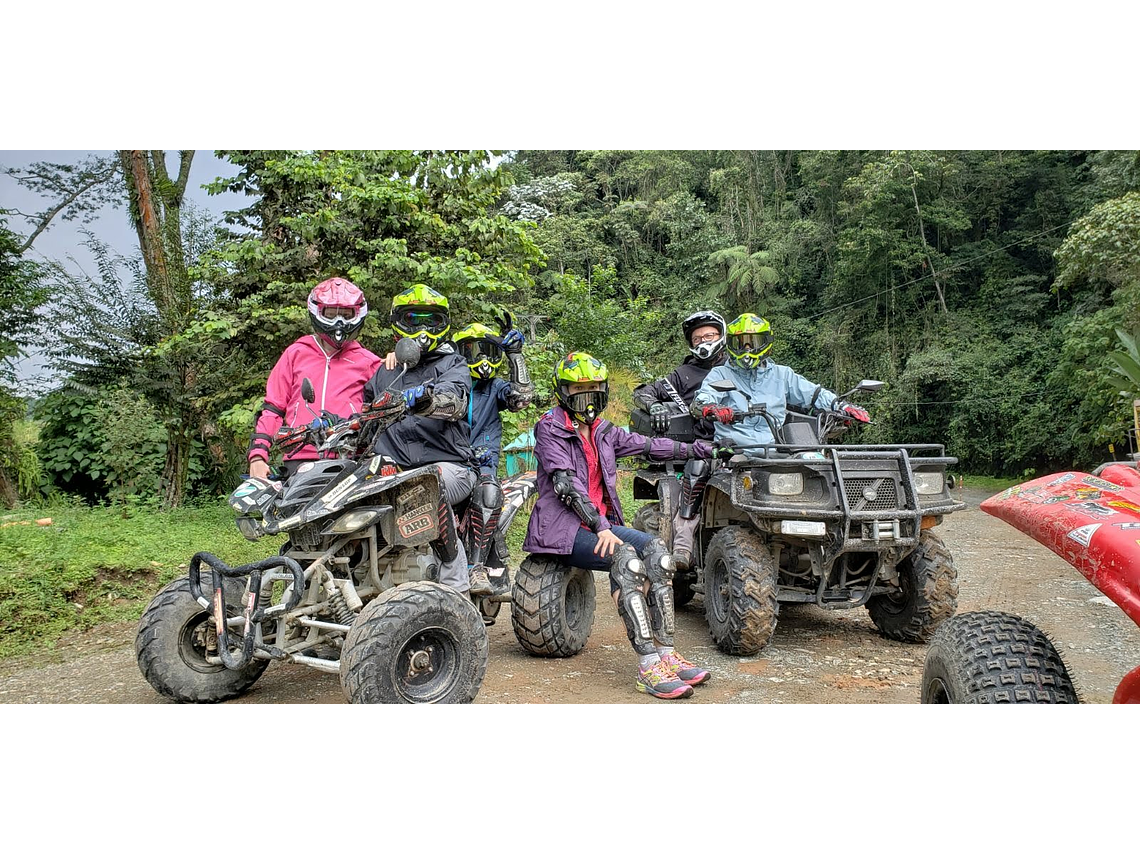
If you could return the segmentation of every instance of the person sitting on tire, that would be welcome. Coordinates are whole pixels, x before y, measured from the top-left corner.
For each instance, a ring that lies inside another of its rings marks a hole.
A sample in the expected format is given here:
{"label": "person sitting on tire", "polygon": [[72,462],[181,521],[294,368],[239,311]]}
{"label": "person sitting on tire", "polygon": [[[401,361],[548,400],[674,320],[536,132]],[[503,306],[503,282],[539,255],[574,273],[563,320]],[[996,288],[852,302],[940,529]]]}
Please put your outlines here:
{"label": "person sitting on tire", "polygon": [[475,464],[463,418],[468,408],[469,378],[466,362],[445,339],[450,329],[449,304],[447,298],[423,284],[414,285],[393,297],[390,321],[394,336],[414,339],[421,346],[422,360],[400,377],[393,352],[364,387],[364,403],[369,404],[390,388],[403,393],[409,414],[375,438],[372,453],[387,456],[402,470],[436,464],[441,481],[440,537],[432,544],[441,561],[438,581],[463,593],[471,589],[467,558],[463,543],[459,540],[453,507],[468,497],[476,481]]}
{"label": "person sitting on tire", "polygon": [[[489,594],[504,591],[510,581],[505,565],[507,554],[502,532],[497,530],[503,503],[503,493],[498,477],[498,466],[502,437],[501,411],[519,412],[530,405],[534,391],[522,354],[524,338],[518,330],[508,327],[501,339],[490,327],[474,322],[458,332],[452,340],[467,364],[472,379],[466,418],[472,445],[476,449],[479,474],[467,511],[468,559],[471,565],[471,594]],[[510,382],[495,377],[506,355],[510,373]],[[488,568],[494,573],[494,586],[488,572]]]}
{"label": "person sitting on tire", "polygon": [[[345,418],[361,410],[365,384],[374,375],[381,359],[356,341],[368,312],[367,301],[362,291],[347,279],[335,277],[315,285],[306,301],[313,333],[300,338],[287,347],[269,374],[264,401],[255,418],[255,425],[247,455],[250,476],[265,480],[269,474],[269,453],[275,434],[282,426],[293,427],[309,424],[321,409]],[[306,445],[287,455],[281,466],[289,476],[304,462],[318,459],[314,445]],[[316,398],[311,411],[301,392],[302,382],[307,378],[312,382]]]}
{"label": "person sitting on tire", "polygon": [[681,443],[665,438],[650,439],[617,427],[600,416],[608,401],[608,372],[601,362],[585,352],[571,352],[556,365],[552,384],[558,404],[542,416],[535,427],[535,454],[537,461],[537,502],[531,516],[523,549],[529,553],[560,556],[567,564],[587,570],[609,571],[613,597],[631,642],[640,659],[635,688],[654,697],[671,699],[691,696],[693,688],[711,678],[708,671],[688,661],[674,650],[673,561],[663,540],[625,526],[617,490],[616,458],[642,455],[655,460],[709,458],[713,450],[707,442]]}
{"label": "person sitting on tire", "polygon": [[[690,411],[694,418],[714,418],[716,445],[731,447],[747,456],[762,457],[765,449],[756,447],[777,442],[766,419],[760,415],[749,416],[738,422],[732,422],[736,413],[747,411],[752,404],[765,404],[769,415],[777,426],[783,424],[789,402],[807,411],[831,409],[843,412],[862,422],[869,422],[866,410],[839,400],[835,393],[809,381],[788,367],[775,363],[767,357],[774,341],[769,321],[754,314],[744,313],[728,325],[726,338],[727,362],[709,372],[693,400]],[[719,380],[731,380],[737,389],[722,393],[711,387]]]}
{"label": "person sitting on tire", "polygon": [[[634,404],[651,415],[654,433],[660,435],[668,430],[670,414],[669,404],[679,398],[687,409],[711,369],[726,362],[725,341],[726,322],[719,313],[703,309],[687,317],[682,323],[682,334],[691,354],[664,379],[636,387],[633,393]],[[708,461],[692,460],[686,464],[681,481],[671,479],[663,483],[670,492],[670,505],[673,509],[671,550],[678,571],[689,569],[703,490],[713,470]],[[710,419],[697,419],[694,424],[694,436],[710,442],[714,437],[714,422]]]}

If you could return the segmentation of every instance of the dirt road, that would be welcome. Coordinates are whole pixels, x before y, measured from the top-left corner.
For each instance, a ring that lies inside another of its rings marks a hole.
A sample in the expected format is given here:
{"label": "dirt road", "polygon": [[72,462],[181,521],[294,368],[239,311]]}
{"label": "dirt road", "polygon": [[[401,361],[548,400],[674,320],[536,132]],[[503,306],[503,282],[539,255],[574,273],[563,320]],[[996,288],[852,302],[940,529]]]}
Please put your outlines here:
{"label": "dirt road", "polygon": [[[811,606],[784,607],[773,642],[758,656],[741,659],[720,654],[708,635],[699,598],[677,613],[678,649],[713,672],[713,680],[686,703],[917,703],[925,647],[886,640],[877,633],[864,609],[829,613]],[[939,530],[954,555],[960,578],[959,611],[997,609],[1022,615],[1049,634],[1065,659],[1086,702],[1108,703],[1121,676],[1140,663],[1140,629],[1058,556],[977,508],[985,493],[966,490],[967,511],[950,516]],[[567,660],[534,659],[524,654],[514,639],[507,606],[490,630],[490,664],[477,703],[659,703],[633,690],[634,658],[601,576],[597,576],[599,594],[594,631],[584,652]],[[0,664],[0,703],[164,703],[139,674],[133,651],[135,624],[109,625],[64,639],[55,651]],[[232,703],[344,703],[337,677],[290,665],[272,665],[250,693]]]}

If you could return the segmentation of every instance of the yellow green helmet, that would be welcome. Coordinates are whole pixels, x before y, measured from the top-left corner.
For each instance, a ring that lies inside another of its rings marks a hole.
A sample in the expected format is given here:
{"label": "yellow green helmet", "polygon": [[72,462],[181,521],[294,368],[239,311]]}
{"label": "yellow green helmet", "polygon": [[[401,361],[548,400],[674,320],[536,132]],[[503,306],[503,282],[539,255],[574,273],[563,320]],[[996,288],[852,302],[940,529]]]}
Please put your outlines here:
{"label": "yellow green helmet", "polygon": [[769,321],[754,314],[746,313],[741,315],[729,324],[726,331],[726,348],[730,361],[738,367],[746,369],[755,369],[764,361],[772,346],[773,338]]}
{"label": "yellow green helmet", "polygon": [[390,318],[391,326],[397,337],[417,338],[429,350],[434,349],[450,331],[449,302],[445,296],[422,284],[415,284],[393,297]]}
{"label": "yellow green helmet", "polygon": [[[608,402],[608,372],[604,364],[586,352],[570,352],[554,367],[553,378],[553,387],[557,400],[575,419],[587,425],[592,424],[605,408]],[[601,384],[601,389],[594,391],[571,394],[569,388],[571,383],[596,382]]]}
{"label": "yellow green helmet", "polygon": [[492,378],[500,367],[504,358],[502,349],[496,343],[499,339],[497,332],[484,324],[472,323],[465,327],[453,336],[453,342],[465,360],[473,377],[484,380]]}

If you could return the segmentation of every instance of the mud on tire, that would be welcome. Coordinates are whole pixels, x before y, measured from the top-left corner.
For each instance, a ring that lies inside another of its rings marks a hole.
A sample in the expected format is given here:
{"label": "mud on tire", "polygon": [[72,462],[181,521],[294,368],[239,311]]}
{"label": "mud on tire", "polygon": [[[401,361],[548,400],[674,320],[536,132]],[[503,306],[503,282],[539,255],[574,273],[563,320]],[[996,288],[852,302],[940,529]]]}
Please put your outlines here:
{"label": "mud on tire", "polygon": [[[135,644],[138,665],[147,682],[162,695],[175,701],[189,703],[216,703],[243,695],[265,671],[270,660],[254,659],[240,671],[231,670],[220,664],[209,664],[205,658],[205,637],[211,617],[191,596],[188,576],[172,581],[153,598],[140,618]],[[244,586],[240,580],[226,578],[224,582],[228,616],[237,615]]]}
{"label": "mud on tire", "polygon": [[512,592],[512,625],[517,639],[524,650],[534,656],[563,658],[575,655],[583,649],[591,633],[596,603],[596,591],[592,572],[569,566],[551,556],[533,555],[523,560],[515,576]]}
{"label": "mud on tire", "polygon": [[918,547],[897,566],[901,590],[896,594],[873,596],[866,605],[872,620],[883,636],[912,644],[928,641],[939,625],[954,614],[957,605],[958,587],[957,573],[950,553],[940,538],[930,529],[921,533]]}
{"label": "mud on tire", "polygon": [[421,581],[403,584],[384,592],[359,613],[346,637],[341,655],[340,682],[347,699],[353,703],[469,703],[478,695],[488,662],[488,641],[481,614],[467,596],[436,582]]}
{"label": "mud on tire", "polygon": [[1054,646],[1041,630],[1022,618],[996,611],[985,611],[954,616],[935,632],[926,656],[922,679],[921,703],[1078,703],[1079,698],[1065,665]]}
{"label": "mud on tire", "polygon": [[778,613],[778,568],[769,549],[759,536],[738,526],[727,526],[714,535],[705,554],[704,569],[706,619],[713,639],[720,650],[731,655],[752,655],[768,644],[775,630]]}

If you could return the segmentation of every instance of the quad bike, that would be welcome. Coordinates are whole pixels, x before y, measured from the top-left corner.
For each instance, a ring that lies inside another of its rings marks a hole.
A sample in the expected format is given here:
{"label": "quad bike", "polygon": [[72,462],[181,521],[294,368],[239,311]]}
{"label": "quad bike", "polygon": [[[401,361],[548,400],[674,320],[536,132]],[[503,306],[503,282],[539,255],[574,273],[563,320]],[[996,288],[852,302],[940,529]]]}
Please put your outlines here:
{"label": "quad bike", "polygon": [[[957,574],[949,551],[933,529],[946,515],[965,507],[949,495],[945,470],[957,461],[936,444],[878,445],[831,444],[854,421],[843,412],[828,410],[812,415],[790,411],[783,425],[777,425],[763,404],[751,402],[747,411],[734,413],[734,420],[763,417],[777,442],[732,450],[739,452],[712,473],[704,492],[690,573],[674,579],[676,603],[687,601],[695,589],[703,592],[707,625],[719,650],[734,655],[753,655],[768,644],[775,630],[781,603],[811,603],[828,610],[866,607],[879,632],[890,638],[915,644],[927,640],[939,624],[954,613],[958,591]],[[677,476],[668,466],[640,469],[634,481],[634,498],[658,500],[643,507],[632,525],[667,538],[674,512],[663,483]],[[881,388],[882,382],[865,380],[839,399]],[[712,384],[717,391],[732,391],[736,385],[728,379]]]}
{"label": "quad bike", "polygon": [[[1140,476],[1136,463],[1105,463],[1090,474],[1070,471],[1046,476],[1008,489],[982,502],[981,509],[1026,533],[1065,559],[1140,626]],[[925,660],[921,689],[922,703],[1077,703],[1080,699],[1064,661],[1047,636],[1033,624],[1017,616],[995,611],[959,614],[942,625],[934,635]],[[1114,694],[1113,703],[1140,703],[1140,666],[1123,677]]]}
{"label": "quad bike", "polygon": [[[455,536],[451,513],[444,502],[437,468],[431,465],[400,472],[388,458],[369,454],[375,436],[406,416],[404,397],[388,390],[360,413],[335,425],[325,412],[309,425],[281,430],[273,445],[287,452],[314,443],[323,458],[302,464],[286,482],[247,479],[229,498],[239,530],[250,540],[281,533],[289,535],[278,556],[232,568],[207,551],[193,556],[187,577],[175,580],[156,595],[141,618],[136,640],[137,661],[144,676],[159,693],[180,702],[217,702],[240,696],[252,686],[271,661],[292,662],[339,675],[342,688],[350,702],[471,702],[480,688],[487,667],[488,641],[480,611],[467,596],[437,582],[439,554]],[[397,358],[407,369],[419,361],[419,348],[407,338],[397,345]],[[301,389],[306,402],[313,403],[312,385],[306,378]]]}

